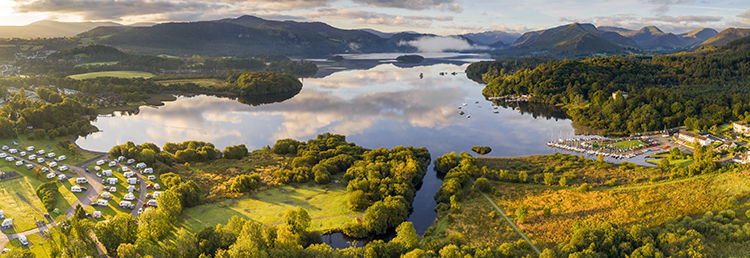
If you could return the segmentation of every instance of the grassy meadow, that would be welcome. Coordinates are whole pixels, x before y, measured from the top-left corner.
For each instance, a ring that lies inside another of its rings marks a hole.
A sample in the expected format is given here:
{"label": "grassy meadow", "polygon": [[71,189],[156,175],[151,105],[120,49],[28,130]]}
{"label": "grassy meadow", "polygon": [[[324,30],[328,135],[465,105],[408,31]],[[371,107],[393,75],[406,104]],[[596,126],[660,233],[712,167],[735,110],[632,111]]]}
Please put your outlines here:
{"label": "grassy meadow", "polygon": [[[491,180],[491,199],[541,248],[550,247],[567,240],[572,226],[577,222],[594,226],[608,221],[627,229],[636,225],[647,227],[659,227],[669,220],[686,216],[699,217],[710,211],[734,210],[739,215],[735,224],[741,225],[750,221],[744,214],[750,207],[750,172],[736,172],[714,173],[684,178],[653,181],[634,180],[642,175],[626,175],[635,171],[655,169],[637,166],[634,170],[623,170],[617,166],[610,168],[610,174],[604,174],[596,168],[583,164],[567,171],[579,178],[593,179],[608,175],[619,179],[615,187],[604,186],[588,189],[581,189],[576,185],[564,187],[558,185],[548,186],[541,184],[503,182]],[[518,241],[519,237],[500,216],[494,213],[490,203],[475,190],[468,188],[460,202],[460,210],[442,213],[426,236],[450,239],[466,239],[471,246],[496,246],[503,243]],[[478,158],[478,163],[498,169],[532,169],[540,162],[548,162],[551,171],[567,162],[559,158],[553,160],[554,155],[514,158]],[[739,244],[719,239],[706,239],[711,246],[709,253],[724,256],[730,254],[726,249]],[[523,220],[516,216],[515,211],[522,207],[528,210],[528,217]],[[731,254],[750,253],[746,248],[735,249]],[[545,215],[545,209],[549,209],[549,214]]]}
{"label": "grassy meadow", "polygon": [[150,78],[154,76],[154,74],[146,72],[134,71],[106,71],[102,72],[95,72],[79,74],[71,75],[67,77],[77,80],[81,80],[97,78],[102,77],[128,78]]}
{"label": "grassy meadow", "polygon": [[258,222],[265,225],[281,224],[284,212],[290,209],[301,207],[308,211],[312,220],[310,230],[328,230],[335,229],[360,215],[349,210],[346,203],[346,187],[339,184],[331,184],[326,186],[304,185],[297,187],[289,186],[277,187],[239,198],[229,199],[185,209],[180,224],[192,232],[198,232],[207,227],[212,227],[219,224],[226,224],[232,216],[238,216]]}

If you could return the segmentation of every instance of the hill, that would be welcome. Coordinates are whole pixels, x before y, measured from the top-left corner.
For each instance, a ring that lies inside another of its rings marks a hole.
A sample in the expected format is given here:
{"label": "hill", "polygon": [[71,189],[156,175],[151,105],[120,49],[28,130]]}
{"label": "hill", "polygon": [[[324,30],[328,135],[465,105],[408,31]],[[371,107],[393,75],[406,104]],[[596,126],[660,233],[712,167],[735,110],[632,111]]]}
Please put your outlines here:
{"label": "hill", "polygon": [[525,33],[513,43],[509,49],[496,52],[497,55],[541,55],[564,56],[585,56],[599,54],[620,54],[632,52],[636,45],[633,41],[613,32],[603,31],[599,31],[593,24],[586,24],[574,23],[549,29],[529,32]]}
{"label": "hill", "polygon": [[72,37],[78,34],[100,26],[121,26],[120,24],[108,22],[63,22],[43,20],[22,26],[0,26],[0,38],[45,38],[68,37]]}
{"label": "hill", "polygon": [[648,26],[636,31],[620,32],[620,34],[629,38],[636,42],[639,47],[646,50],[680,49],[685,47],[688,43],[683,38],[671,33],[666,33],[654,26]]}
{"label": "hill", "polygon": [[320,22],[273,21],[251,16],[242,16],[234,19],[179,23],[165,23],[147,27],[100,27],[79,35],[80,38],[145,54],[191,55],[196,54],[218,56],[230,55],[241,56],[248,56],[264,54],[275,54],[305,56],[323,56],[335,53],[360,53],[396,51],[400,48],[394,38],[402,33],[396,34],[389,39],[382,38],[372,33],[360,30],[342,30]]}
{"label": "hill", "polygon": [[478,44],[490,46],[496,45],[505,46],[513,42],[519,38],[522,34],[509,32],[499,31],[484,31],[486,32],[475,33],[471,33],[461,34],[462,37],[469,39],[474,42]]}
{"label": "hill", "polygon": [[721,46],[726,44],[734,40],[749,36],[750,36],[750,29],[734,28],[730,28],[722,31],[700,44],[702,45],[706,45]]}

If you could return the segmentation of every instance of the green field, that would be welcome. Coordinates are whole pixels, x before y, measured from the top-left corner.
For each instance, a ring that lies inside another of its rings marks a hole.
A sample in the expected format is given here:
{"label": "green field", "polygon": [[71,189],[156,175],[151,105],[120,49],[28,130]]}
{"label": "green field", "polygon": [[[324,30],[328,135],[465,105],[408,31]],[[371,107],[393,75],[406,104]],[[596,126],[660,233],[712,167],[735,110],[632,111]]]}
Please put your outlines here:
{"label": "green field", "polygon": [[[19,176],[9,179],[0,182],[0,207],[5,213],[6,217],[13,219],[16,227],[13,231],[20,232],[35,228],[35,220],[43,220],[43,213],[47,213],[43,205],[35,193],[35,189],[40,185],[50,181],[43,175],[37,177],[32,170],[28,170],[22,167],[17,167],[4,160],[0,160],[0,171],[17,173]],[[63,182],[62,184],[58,183],[59,196],[58,194],[54,207],[64,212],[67,209],[78,199],[76,195],[70,191],[70,182]],[[27,203],[20,199],[19,193],[39,211],[33,208]]]}
{"label": "green field", "polygon": [[604,148],[606,148],[624,150],[626,150],[632,148],[639,148],[646,147],[646,144],[639,140],[629,140],[627,141],[623,141],[612,143],[596,142],[591,144],[595,147]]}
{"label": "green field", "polygon": [[103,77],[129,78],[150,78],[154,76],[152,73],[136,71],[106,71],[104,72],[95,72],[87,73],[72,75],[68,76],[69,78],[77,80],[82,80]]}
{"label": "green field", "polygon": [[[51,246],[49,242],[44,240],[39,234],[31,234],[26,236],[29,243],[28,250],[38,258],[46,257],[50,257],[47,251],[51,250]],[[24,248],[21,244],[17,239],[13,239],[7,243],[5,247],[12,250],[16,250]]]}
{"label": "green field", "polygon": [[[693,164],[693,160],[689,155],[688,157],[683,159],[681,158],[674,158],[670,159],[670,165],[673,166],[686,167],[692,164]],[[668,158],[672,156],[669,152],[661,152],[663,153],[658,153],[651,156],[652,157],[659,158],[657,159],[647,159],[646,162],[657,165],[661,165],[661,159]]]}
{"label": "green field", "polygon": [[95,62],[78,64],[74,66],[75,68],[82,67],[100,66],[113,65],[117,64],[119,62],[115,61],[111,61],[113,62]]}
{"label": "green field", "polygon": [[[74,165],[98,156],[84,151],[79,151],[77,156],[72,156],[70,150],[59,145],[59,142],[64,141],[69,141],[68,137],[59,137],[47,140],[40,140],[38,139],[32,140],[23,134],[19,139],[0,139],[0,144],[11,146],[24,149],[29,146],[34,146],[37,151],[44,149],[47,153],[52,152],[57,153],[57,156],[64,155],[68,158],[61,163],[64,163]],[[13,140],[20,145],[11,145]]]}
{"label": "green field", "polygon": [[232,216],[237,216],[267,225],[281,224],[284,211],[292,208],[301,207],[307,210],[312,219],[311,230],[319,230],[323,231],[335,229],[352,220],[359,214],[348,209],[346,203],[346,190],[344,186],[332,184],[328,186],[301,186],[297,188],[289,186],[278,187],[235,199],[229,199],[214,203],[197,206],[184,210],[181,224],[192,232],[198,232],[207,227],[212,227],[218,224],[226,224]]}
{"label": "green field", "polygon": [[200,79],[179,79],[167,80],[157,81],[163,85],[180,84],[193,83],[203,87],[218,87],[223,85],[226,83],[222,80],[209,78],[204,78]]}

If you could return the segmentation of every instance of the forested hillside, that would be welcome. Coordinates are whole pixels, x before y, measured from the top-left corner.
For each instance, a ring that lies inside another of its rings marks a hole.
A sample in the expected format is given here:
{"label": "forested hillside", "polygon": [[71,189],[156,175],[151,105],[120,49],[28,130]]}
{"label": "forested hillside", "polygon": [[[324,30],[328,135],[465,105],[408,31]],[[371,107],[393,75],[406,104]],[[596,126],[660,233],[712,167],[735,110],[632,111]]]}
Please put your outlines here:
{"label": "forested hillside", "polygon": [[577,123],[612,134],[634,133],[684,125],[692,129],[705,130],[712,126],[732,120],[744,120],[750,118],[750,97],[746,86],[750,81],[750,38],[746,37],[732,42],[720,48],[704,47],[694,52],[652,56],[618,56],[572,60],[568,59],[541,64],[532,69],[513,69],[518,65],[509,65],[502,61],[491,64],[484,63],[474,64],[467,69],[467,74],[475,75],[484,69],[487,85],[483,92],[486,97],[519,94],[531,94],[533,101],[563,106],[571,118]]}

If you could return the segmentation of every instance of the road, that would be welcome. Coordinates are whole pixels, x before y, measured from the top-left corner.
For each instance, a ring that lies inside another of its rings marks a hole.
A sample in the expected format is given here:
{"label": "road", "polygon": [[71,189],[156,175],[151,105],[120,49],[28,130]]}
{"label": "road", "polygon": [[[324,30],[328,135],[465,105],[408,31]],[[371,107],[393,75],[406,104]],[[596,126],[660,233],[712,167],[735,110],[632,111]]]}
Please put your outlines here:
{"label": "road", "polygon": [[[91,206],[98,198],[104,190],[105,186],[101,183],[101,179],[93,173],[86,172],[85,168],[99,160],[103,159],[107,159],[107,154],[97,153],[99,156],[75,165],[67,164],[69,163],[58,162],[58,164],[67,166],[69,169],[66,173],[55,171],[59,174],[66,174],[67,178],[78,177],[83,177],[87,179],[89,185],[86,190],[69,208],[64,211],[65,216],[70,219],[75,213],[75,208],[79,205],[83,207]],[[40,234],[54,225],[54,221],[49,221],[48,223],[41,225],[36,228],[21,232],[8,234],[0,234],[0,248],[4,247],[11,239],[16,239],[22,236],[27,236],[33,234]],[[146,196],[146,179],[139,173],[135,174],[139,178],[140,188],[140,193],[136,207],[131,213],[132,216],[137,217],[137,210],[142,207],[145,202]],[[42,166],[46,167],[46,164],[42,165],[33,160],[3,151],[0,151],[0,153],[5,153],[17,160],[21,160],[28,164],[32,164],[36,166]],[[97,249],[100,255],[107,256],[102,245],[97,240]],[[129,166],[127,167],[134,171],[138,171]]]}

